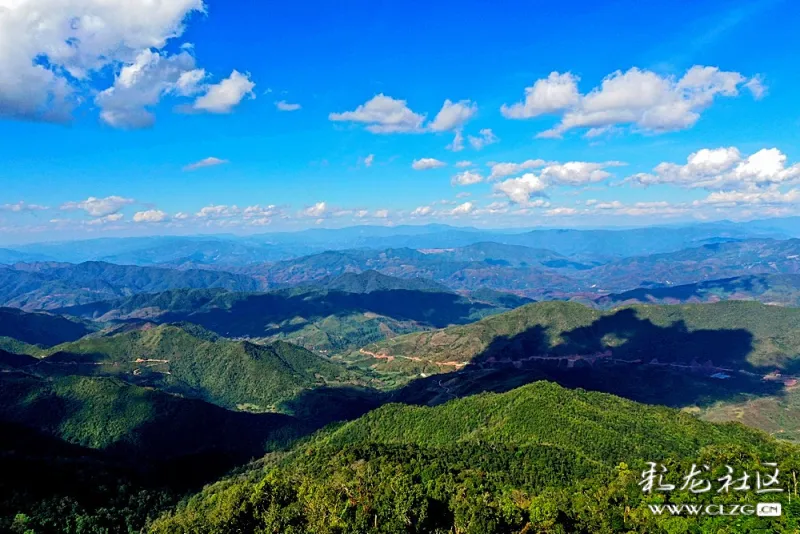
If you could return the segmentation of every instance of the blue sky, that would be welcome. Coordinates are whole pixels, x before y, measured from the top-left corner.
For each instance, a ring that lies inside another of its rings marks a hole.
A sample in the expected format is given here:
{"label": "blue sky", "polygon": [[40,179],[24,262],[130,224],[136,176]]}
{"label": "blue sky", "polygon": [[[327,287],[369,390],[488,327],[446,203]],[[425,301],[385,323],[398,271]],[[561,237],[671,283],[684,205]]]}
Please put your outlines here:
{"label": "blue sky", "polygon": [[800,136],[798,11],[790,1],[732,2],[624,2],[439,2],[429,7],[357,0],[334,4],[182,0],[134,1],[112,7],[99,0],[0,0],[0,61],[0,243],[110,235],[179,234],[219,232],[245,233],[352,225],[442,222],[478,226],[595,226],[792,215],[800,212]]}

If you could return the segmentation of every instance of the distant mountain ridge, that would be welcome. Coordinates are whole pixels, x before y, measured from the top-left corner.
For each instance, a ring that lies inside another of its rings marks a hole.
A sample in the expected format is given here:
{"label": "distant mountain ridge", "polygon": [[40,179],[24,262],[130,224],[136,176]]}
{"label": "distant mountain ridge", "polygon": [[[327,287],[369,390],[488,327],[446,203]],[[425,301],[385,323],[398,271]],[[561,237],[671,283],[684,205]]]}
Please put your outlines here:
{"label": "distant mountain ridge", "polygon": [[102,262],[89,262],[80,264],[45,263],[21,264],[8,268],[0,269],[0,304],[29,310],[50,309],[111,299],[141,293],[149,293],[173,289],[196,288],[220,288],[239,291],[255,291],[262,287],[258,281],[248,276],[219,271],[203,270],[181,270],[113,264]]}

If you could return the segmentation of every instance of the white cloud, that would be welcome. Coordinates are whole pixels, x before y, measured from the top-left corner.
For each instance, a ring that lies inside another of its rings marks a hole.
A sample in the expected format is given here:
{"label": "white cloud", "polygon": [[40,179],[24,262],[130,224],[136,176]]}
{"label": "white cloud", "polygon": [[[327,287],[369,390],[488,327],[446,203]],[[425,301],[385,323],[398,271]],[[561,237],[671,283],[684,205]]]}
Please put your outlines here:
{"label": "white cloud", "polygon": [[87,221],[82,221],[82,225],[83,224],[90,226],[103,226],[111,223],[120,222],[124,217],[124,215],[120,213],[114,213],[107,215],[103,216]]}
{"label": "white cloud", "polygon": [[470,161],[464,160],[463,161],[459,161],[454,165],[458,168],[466,168],[471,166],[474,164]]}
{"label": "white cloud", "polygon": [[457,206],[448,212],[449,215],[454,216],[458,216],[467,215],[473,212],[475,208],[474,203],[468,201],[464,203]]}
{"label": "white cloud", "polygon": [[376,210],[374,213],[374,217],[377,218],[384,218],[384,219],[389,217],[389,210],[383,209],[379,209],[381,210]]}
{"label": "white cloud", "polygon": [[580,96],[577,86],[579,78],[569,73],[561,74],[553,71],[546,79],[537,80],[534,85],[525,89],[525,102],[517,103],[510,106],[504,104],[501,108],[501,112],[506,118],[517,119],[525,119],[574,107],[580,102]]}
{"label": "white cloud", "polygon": [[460,199],[463,198],[467,198],[473,195],[469,192],[461,192],[456,195],[456,198]]}
{"label": "white cloud", "polygon": [[166,94],[177,94],[181,96],[189,96],[201,90],[200,84],[205,76],[205,71],[195,68],[195,59],[187,51],[172,56],[147,49],[141,52],[133,62],[122,67],[112,86],[95,96],[95,103],[101,110],[100,116],[103,121],[113,127],[130,129],[150,127],[155,123],[155,117],[151,110]]}
{"label": "white cloud", "polygon": [[521,177],[506,180],[495,185],[494,190],[499,193],[506,195],[508,199],[517,204],[526,205],[530,202],[530,196],[543,196],[548,184],[539,177],[530,172]]}
{"label": "white cloud", "polygon": [[488,180],[493,180],[516,174],[523,171],[541,167],[547,165],[547,161],[540,159],[534,160],[527,160],[521,163],[512,163],[504,162],[491,164],[491,172]]}
{"label": "white cloud", "polygon": [[782,192],[776,189],[769,189],[765,190],[733,191],[720,191],[709,194],[707,198],[693,203],[697,206],[706,205],[723,206],[727,207],[761,205],[785,205],[800,204],[800,190],[793,189],[786,192]]}
{"label": "white cloud", "polygon": [[230,161],[214,157],[209,157],[188,165],[183,168],[184,171],[192,171],[208,167],[216,166],[226,164]]}
{"label": "white cloud", "polygon": [[414,217],[430,216],[433,212],[433,208],[429,206],[420,206],[413,210],[410,215]]}
{"label": "white cloud", "polygon": [[491,215],[504,214],[509,211],[509,202],[493,202],[487,206],[483,208],[477,209],[474,213],[478,215],[482,215],[486,214]]}
{"label": "white cloud", "polygon": [[248,73],[241,73],[234,69],[229,77],[221,81],[220,83],[208,86],[207,91],[205,94],[197,98],[192,106],[195,110],[213,113],[222,114],[230,113],[246,96],[254,100],[255,96],[253,90],[256,84],[252,82]]}
{"label": "white cloud", "polygon": [[307,217],[311,217],[316,218],[323,217],[327,212],[328,208],[326,202],[319,202],[307,208],[302,211],[302,214]]}
{"label": "white cloud", "polygon": [[463,186],[475,184],[479,183],[484,181],[484,177],[480,174],[476,172],[470,171],[464,171],[453,176],[451,181],[452,185],[459,185]]}
{"label": "white cloud", "polygon": [[370,167],[373,164],[374,160],[374,154],[370,154],[363,159],[363,162],[366,167]]}
{"label": "white cloud", "polygon": [[238,215],[242,212],[237,206],[219,205],[211,205],[201,208],[196,214],[196,218],[207,219],[216,219],[233,217]]}
{"label": "white cloud", "polygon": [[157,223],[162,222],[168,219],[168,214],[160,210],[148,210],[135,213],[133,219],[134,223]]}
{"label": "white cloud", "polygon": [[178,220],[186,220],[190,218],[190,215],[186,213],[182,212],[177,212],[173,217],[173,219]]}
{"label": "white cloud", "polygon": [[332,113],[328,116],[331,121],[365,123],[366,129],[374,134],[419,132],[423,131],[423,124],[425,120],[425,116],[413,112],[404,100],[398,100],[380,93],[354,110],[340,113]]}
{"label": "white cloud", "polygon": [[440,168],[446,166],[446,163],[434,158],[422,158],[417,160],[414,160],[411,166],[413,170],[426,170]]}
{"label": "white cloud", "polygon": [[562,164],[554,164],[546,166],[541,172],[541,177],[551,184],[576,186],[599,182],[605,180],[613,175],[603,169],[610,166],[617,166],[622,165],[618,162],[593,163],[585,162],[569,162]]}
{"label": "white cloud", "polygon": [[285,111],[289,112],[299,110],[301,109],[301,105],[296,103],[289,103],[284,100],[275,102],[276,108],[280,111]]}
{"label": "white cloud", "polygon": [[757,97],[763,96],[764,88],[759,78],[749,79],[737,72],[721,71],[718,67],[693,66],[680,78],[659,75],[651,71],[633,68],[625,72],[617,71],[606,77],[599,86],[583,96],[577,90],[578,78],[570,74],[553,73],[545,80],[540,80],[526,90],[526,102],[500,108],[506,118],[525,119],[547,113],[564,112],[560,123],[550,130],[540,133],[538,137],[557,138],[571,129],[580,128],[592,129],[593,135],[604,132],[603,128],[619,125],[631,125],[641,130],[656,133],[686,129],[694,125],[703,111],[711,105],[716,97],[738,97],[740,87],[746,87]]}
{"label": "white cloud", "polygon": [[105,198],[90,197],[84,201],[74,202],[66,202],[61,207],[62,210],[83,210],[92,217],[105,217],[111,215],[117,214],[122,208],[135,202],[133,199],[126,198],[118,196],[110,196]]}
{"label": "white cloud", "polygon": [[455,103],[447,99],[444,103],[441,109],[428,127],[431,131],[438,132],[461,129],[466,122],[476,114],[477,110],[477,105],[469,100],[463,100]]}
{"label": "white cloud", "polygon": [[48,207],[40,205],[34,204],[30,204],[23,201],[18,202],[13,204],[8,204],[0,205],[0,210],[5,211],[15,212],[16,213],[25,212],[44,211],[49,209]]}
{"label": "white cloud", "polygon": [[493,133],[491,129],[488,128],[480,130],[480,136],[468,136],[468,139],[472,147],[476,150],[481,150],[483,147],[499,142],[499,138]]}
{"label": "white cloud", "polygon": [[642,173],[632,176],[627,180],[643,185],[671,184],[687,188],[702,188],[708,190],[730,190],[772,187],[800,183],[800,162],[787,167],[787,156],[776,148],[763,149],[745,158],[736,147],[724,147],[715,149],[702,149],[691,154],[684,165],[665,162],[657,165],[652,173]]}
{"label": "white cloud", "polygon": [[544,212],[545,216],[569,216],[577,214],[578,210],[574,208],[566,207],[555,207]]}
{"label": "white cloud", "polygon": [[455,152],[461,152],[464,148],[464,139],[462,131],[459,129],[455,131],[455,132],[453,141],[445,147],[448,150]]}
{"label": "white cloud", "polygon": [[[528,172],[519,178],[514,178],[503,181],[494,186],[495,192],[506,196],[513,202],[526,206],[530,201],[530,196],[546,196],[546,190],[552,186],[579,186],[603,181],[612,176],[605,168],[623,165],[619,162],[612,161],[603,163],[578,162],[556,163],[549,163],[537,174]],[[492,168],[494,176],[501,176],[508,172],[519,170],[523,165],[526,169],[536,167],[543,163],[539,160],[529,160],[520,164],[494,164]]]}
{"label": "white cloud", "polygon": [[64,122],[70,120],[73,107],[82,99],[81,93],[95,74],[112,65],[114,69],[135,63],[138,56],[145,51],[162,49],[168,40],[183,34],[183,22],[190,13],[204,10],[203,0],[130,0],[122,3],[103,0],[3,0],[0,10],[0,116],[13,118]]}

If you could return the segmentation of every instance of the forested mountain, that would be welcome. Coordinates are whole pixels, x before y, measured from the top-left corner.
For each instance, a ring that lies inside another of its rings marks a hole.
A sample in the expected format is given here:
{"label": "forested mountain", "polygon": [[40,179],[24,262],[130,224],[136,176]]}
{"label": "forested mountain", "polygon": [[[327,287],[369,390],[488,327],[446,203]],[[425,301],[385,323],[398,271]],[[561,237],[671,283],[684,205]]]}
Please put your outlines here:
{"label": "forested mountain", "polygon": [[504,391],[535,380],[547,379],[569,386],[608,392],[643,402],[687,408],[713,420],[737,420],[746,412],[748,424],[792,440],[800,439],[800,403],[795,386],[800,365],[800,309],[766,306],[758,303],[730,301],[717,303],[674,306],[637,305],[604,312],[577,304],[560,302],[537,303],[469,325],[407,335],[367,347],[351,356],[351,361],[372,368],[404,387],[396,395],[406,401],[433,404],[482,391]]}
{"label": "forested mountain", "polygon": [[[683,472],[692,463],[709,463],[715,475],[724,472],[724,463],[735,463],[737,469],[759,469],[753,458],[772,457],[784,468],[787,484],[798,465],[798,451],[738,425],[712,425],[670,409],[645,406],[603,394],[567,390],[550,383],[541,382],[500,395],[485,394],[430,409],[390,405],[318,436],[284,457],[268,459],[246,473],[212,485],[151,527],[153,533],[196,532],[374,532],[568,532],[591,533],[618,531],[641,532],[694,531],[713,531],[725,524],[719,517],[665,518],[649,513],[646,503],[662,503],[666,497],[645,495],[638,483],[646,461],[664,462],[672,471]],[[786,494],[770,495],[784,504],[787,512],[780,520],[744,516],[737,524],[738,531],[792,532],[797,528],[796,507]],[[711,502],[711,494],[692,494],[685,490],[672,493],[666,502]],[[714,502],[733,502],[738,496],[714,494]]]}
{"label": "forested mountain", "polygon": [[329,352],[349,349],[405,333],[456,324],[463,324],[522,305],[527,300],[511,295],[484,294],[483,298],[457,295],[429,280],[391,278],[374,272],[346,274],[316,286],[308,286],[266,293],[237,293],[218,290],[178,290],[152,295],[141,294],[117,301],[101,302],[56,310],[60,313],[101,322],[144,319],[160,323],[185,322],[195,323],[226,337],[272,340],[285,339],[314,350]]}
{"label": "forested mountain", "polygon": [[714,244],[682,250],[678,252],[628,258],[606,264],[585,272],[587,279],[594,280],[598,290],[616,291],[646,286],[650,287],[680,285],[722,278],[755,274],[800,274],[800,239],[781,240],[763,239]]}
{"label": "forested mountain", "polygon": [[90,262],[76,265],[55,263],[18,264],[8,268],[0,268],[0,304],[29,310],[58,308],[111,299],[141,293],[150,293],[172,289],[199,288],[220,288],[237,291],[253,291],[261,288],[259,282],[248,276],[208,270],[185,270],[118,265],[101,262]]}
{"label": "forested mountain", "polygon": [[79,339],[92,331],[88,325],[82,322],[65,318],[61,316],[45,313],[28,313],[15,308],[0,308],[0,338],[12,338],[23,343],[45,347],[50,347],[62,343]]}
{"label": "forested mountain", "polygon": [[204,400],[226,408],[256,411],[279,411],[283,403],[310,389],[340,385],[362,385],[359,375],[349,371],[342,365],[320,357],[298,346],[282,342],[263,345],[226,340],[193,325],[183,327],[164,325],[154,327],[146,325],[142,328],[108,336],[90,336],[75,342],[59,345],[49,350],[30,372],[46,376],[70,375],[113,376],[141,386],[155,387],[164,391]]}
{"label": "forested mountain", "polygon": [[397,358],[413,356],[424,362],[471,362],[477,359],[518,358],[537,355],[588,355],[609,350],[619,358],[689,363],[693,360],[710,360],[719,365],[744,365],[756,367],[786,367],[800,352],[800,309],[766,306],[758,303],[730,301],[711,304],[670,306],[637,305],[606,311],[599,311],[577,303],[559,302],[534,303],[472,324],[406,335],[368,347],[370,351]]}

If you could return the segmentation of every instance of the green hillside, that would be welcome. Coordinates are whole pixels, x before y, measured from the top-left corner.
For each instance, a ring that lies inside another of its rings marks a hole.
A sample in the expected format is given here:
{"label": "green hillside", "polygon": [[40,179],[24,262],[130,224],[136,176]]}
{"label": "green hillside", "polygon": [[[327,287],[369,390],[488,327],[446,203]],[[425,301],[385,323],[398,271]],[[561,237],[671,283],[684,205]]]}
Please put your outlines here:
{"label": "green hillside", "polygon": [[745,368],[792,367],[800,351],[800,309],[766,306],[758,303],[730,301],[702,305],[696,304],[673,306],[638,305],[607,311],[598,311],[577,303],[561,302],[534,303],[469,325],[457,326],[435,331],[410,334],[367,347],[367,351],[385,356],[392,356],[397,364],[411,362],[428,363],[485,361],[502,358],[518,359],[528,356],[589,355],[610,350],[615,358],[653,360],[686,363],[711,360],[713,364]]}
{"label": "green hillside", "polygon": [[[726,461],[741,469],[759,469],[758,462],[770,458],[782,465],[784,483],[789,484],[798,465],[798,450],[739,425],[713,425],[669,409],[642,405],[604,394],[567,390],[550,383],[537,383],[501,395],[487,394],[433,408],[390,405],[316,437],[285,457],[267,459],[248,473],[213,484],[150,527],[153,533],[203,532],[355,533],[360,532],[477,533],[548,532],[722,532],[731,525],[730,518],[667,518],[651,515],[645,504],[669,502],[711,502],[712,495],[677,491],[669,495],[645,496],[637,483],[647,460],[667,464],[671,472],[682,473],[693,463],[709,463],[714,475],[723,472]],[[782,518],[735,518],[735,532],[793,532],[799,527],[800,507],[785,494],[770,494],[785,505]],[[715,494],[714,502],[740,502],[741,495]]]}
{"label": "green hillside", "polygon": [[183,328],[169,324],[156,327],[148,327],[107,337],[95,336],[55,347],[37,368],[38,372],[50,374],[75,374],[116,376],[136,384],[157,387],[167,391],[205,400],[227,408],[239,408],[257,411],[277,411],[282,403],[313,387],[360,384],[359,377],[338,364],[317,356],[302,348],[283,342],[263,345],[225,340],[190,324]]}
{"label": "green hillside", "polygon": [[126,456],[133,455],[151,460],[163,460],[213,452],[236,455],[240,460],[263,451],[271,435],[283,439],[278,431],[296,422],[293,418],[279,414],[249,414],[232,412],[201,401],[181,398],[150,389],[127,384],[114,378],[69,376],[46,379],[19,373],[5,373],[0,379],[0,420],[19,424],[73,444]]}
{"label": "green hillside", "polygon": [[337,290],[314,287],[302,287],[263,293],[238,293],[213,290],[182,290],[150,295],[137,295],[124,299],[61,309],[60,313],[101,322],[144,319],[161,323],[190,321],[226,337],[268,341],[285,340],[322,353],[340,352],[411,332],[471,322],[490,315],[508,310],[524,301],[518,297],[489,301],[458,295],[447,290],[436,290],[437,284],[429,281],[399,279],[371,273],[359,275],[344,275],[331,283]]}

